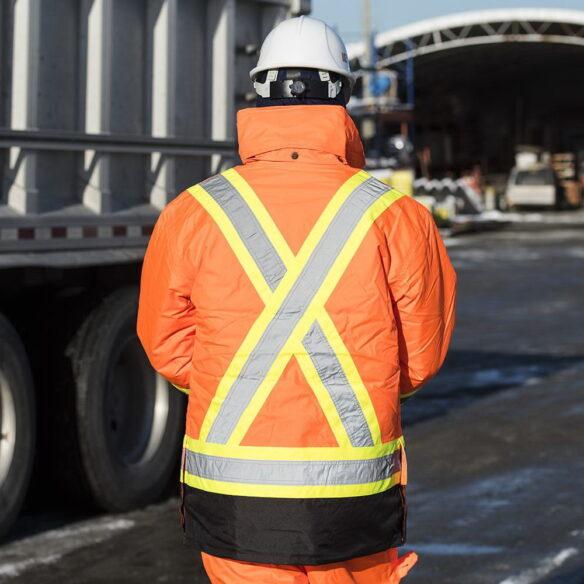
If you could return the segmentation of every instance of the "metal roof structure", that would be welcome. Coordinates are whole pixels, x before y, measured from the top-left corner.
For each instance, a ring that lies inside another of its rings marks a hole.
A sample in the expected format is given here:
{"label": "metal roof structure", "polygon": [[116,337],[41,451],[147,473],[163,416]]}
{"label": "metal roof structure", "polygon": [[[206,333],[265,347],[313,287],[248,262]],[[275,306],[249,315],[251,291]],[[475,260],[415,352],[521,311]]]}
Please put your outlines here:
{"label": "metal roof structure", "polygon": [[[379,67],[390,67],[411,57],[419,57],[443,51],[504,43],[536,43],[570,45],[584,47],[584,10],[514,8],[507,9],[464,12],[425,20],[390,30],[376,35],[375,42],[379,57],[377,63]],[[348,49],[351,60],[358,60],[365,50],[362,42],[349,45]]]}

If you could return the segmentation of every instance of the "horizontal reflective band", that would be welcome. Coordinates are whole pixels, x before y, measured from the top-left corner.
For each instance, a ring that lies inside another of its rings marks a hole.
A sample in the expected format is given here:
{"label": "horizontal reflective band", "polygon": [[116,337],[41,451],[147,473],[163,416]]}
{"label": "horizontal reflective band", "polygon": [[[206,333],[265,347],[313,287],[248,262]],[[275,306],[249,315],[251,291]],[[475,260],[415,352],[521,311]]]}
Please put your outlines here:
{"label": "horizontal reflective band", "polygon": [[212,425],[208,435],[208,442],[227,443],[240,419],[308,307],[328,275],[329,271],[361,219],[370,207],[387,192],[387,186],[374,179],[369,179],[354,189],[343,203],[314,249],[293,285],[246,360],[238,376],[233,383]]}
{"label": "horizontal reflective band", "polygon": [[219,174],[204,181],[201,186],[221,207],[237,231],[273,292],[286,272],[286,267],[256,218],[243,199],[241,195],[225,177]]}
{"label": "horizontal reflective band", "polygon": [[307,486],[358,485],[383,481],[391,477],[400,470],[401,451],[396,451],[390,454],[376,459],[355,460],[318,461],[245,460],[213,456],[197,453],[187,450],[185,454],[185,470],[189,475],[216,481],[262,485]]}
{"label": "horizontal reflective band", "polygon": [[184,484],[197,489],[213,493],[235,496],[260,498],[299,499],[306,499],[313,498],[317,499],[332,498],[350,498],[374,495],[384,492],[400,483],[400,472],[396,472],[393,476],[378,482],[354,485],[327,485],[307,486],[285,485],[261,485],[245,483],[238,483],[223,481],[217,481],[203,478],[184,472],[182,480]]}
{"label": "horizontal reflective band", "polygon": [[378,458],[391,454],[397,450],[404,448],[405,441],[403,436],[388,442],[369,447],[309,446],[284,447],[213,444],[185,435],[183,445],[186,450],[207,455],[246,460],[314,461],[363,460]]}
{"label": "horizontal reflective band", "polygon": [[373,441],[370,430],[362,410],[351,385],[350,385],[338,359],[318,323],[314,323],[303,339],[303,345],[312,361],[323,383],[333,402],[352,445],[359,447],[373,446]]}

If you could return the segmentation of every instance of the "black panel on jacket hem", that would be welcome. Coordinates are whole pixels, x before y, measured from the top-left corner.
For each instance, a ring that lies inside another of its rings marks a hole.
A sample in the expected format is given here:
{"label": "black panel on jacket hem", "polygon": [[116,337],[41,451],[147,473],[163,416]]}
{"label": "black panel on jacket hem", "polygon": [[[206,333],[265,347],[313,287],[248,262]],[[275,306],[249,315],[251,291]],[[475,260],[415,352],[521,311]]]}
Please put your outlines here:
{"label": "black panel on jacket hem", "polygon": [[318,565],[342,561],[379,552],[405,544],[405,511],[403,502],[402,487],[398,485],[382,493],[369,496],[346,498],[298,499],[266,498],[220,495],[185,486],[185,537],[195,548],[215,556],[258,563],[272,563],[298,565]]}

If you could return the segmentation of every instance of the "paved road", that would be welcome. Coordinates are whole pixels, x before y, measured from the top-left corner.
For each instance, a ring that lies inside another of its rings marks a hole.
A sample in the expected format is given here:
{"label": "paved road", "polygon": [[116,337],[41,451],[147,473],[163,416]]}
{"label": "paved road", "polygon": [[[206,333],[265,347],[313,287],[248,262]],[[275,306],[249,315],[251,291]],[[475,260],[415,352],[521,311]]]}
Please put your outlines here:
{"label": "paved road", "polygon": [[[411,548],[419,552],[422,560],[408,580],[409,584],[584,584],[584,336],[584,231],[487,234],[447,242],[460,276],[459,323],[450,356],[442,373],[404,409],[410,468],[409,502],[410,506],[409,539]],[[0,582],[21,583],[139,584],[161,582],[177,584],[207,582],[195,557],[182,544],[176,521],[176,500],[124,516],[92,518],[22,538],[0,548]]]}

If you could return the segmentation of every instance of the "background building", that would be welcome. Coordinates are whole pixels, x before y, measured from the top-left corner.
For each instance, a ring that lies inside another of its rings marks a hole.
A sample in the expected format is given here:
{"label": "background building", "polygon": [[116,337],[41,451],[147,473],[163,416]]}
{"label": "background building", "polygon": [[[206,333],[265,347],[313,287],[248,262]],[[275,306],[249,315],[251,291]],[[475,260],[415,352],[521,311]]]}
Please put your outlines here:
{"label": "background building", "polygon": [[[418,153],[428,148],[431,158],[430,169],[432,176],[457,175],[479,164],[484,174],[507,174],[514,164],[515,150],[522,145],[535,146],[553,153],[568,151],[584,157],[584,11],[514,8],[455,14],[427,20],[377,34],[375,40],[377,66],[400,72],[402,101],[407,101],[405,73],[408,62],[412,62],[415,73],[414,88],[415,98],[413,120],[408,130]],[[350,53],[358,68],[364,53],[363,43],[351,44]]]}

